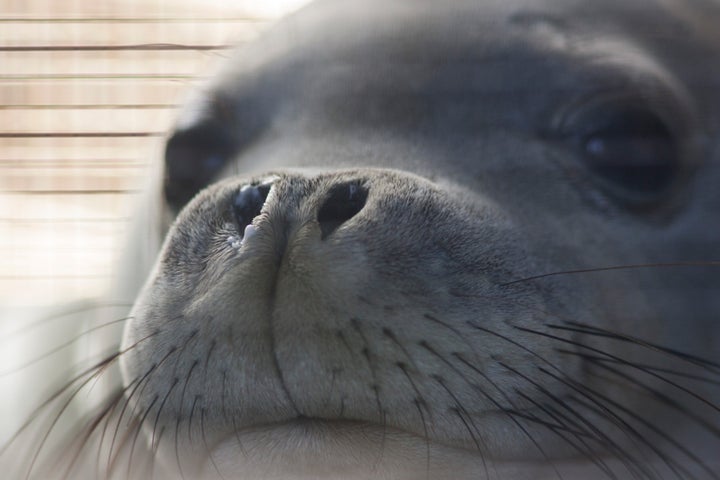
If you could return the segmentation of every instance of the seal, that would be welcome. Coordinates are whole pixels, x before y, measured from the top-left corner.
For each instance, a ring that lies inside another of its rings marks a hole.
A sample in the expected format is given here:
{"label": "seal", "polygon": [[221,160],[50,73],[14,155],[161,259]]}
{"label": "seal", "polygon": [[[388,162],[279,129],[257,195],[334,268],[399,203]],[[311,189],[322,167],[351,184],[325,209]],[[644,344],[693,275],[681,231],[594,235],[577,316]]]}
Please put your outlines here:
{"label": "seal", "polygon": [[[720,422],[720,263],[720,30],[720,6],[712,1],[453,1],[320,1],[286,20],[252,46],[238,51],[222,72],[188,102],[167,142],[159,212],[150,227],[164,240],[157,254],[144,248],[122,280],[135,299],[118,346],[104,357],[88,357],[84,368],[43,405],[28,458],[13,465],[27,477],[92,475],[96,478],[305,479],[522,479],[719,478]],[[80,396],[87,406],[51,449],[50,437]]]}

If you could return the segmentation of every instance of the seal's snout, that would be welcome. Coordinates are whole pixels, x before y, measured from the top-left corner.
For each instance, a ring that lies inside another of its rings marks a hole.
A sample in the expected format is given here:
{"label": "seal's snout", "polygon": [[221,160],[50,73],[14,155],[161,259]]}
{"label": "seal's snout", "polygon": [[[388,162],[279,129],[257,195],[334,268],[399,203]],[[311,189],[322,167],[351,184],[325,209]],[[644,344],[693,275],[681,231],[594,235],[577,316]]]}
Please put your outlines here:
{"label": "seal's snout", "polygon": [[317,218],[321,231],[321,239],[325,239],[344,223],[355,216],[364,207],[367,200],[368,193],[366,187],[358,182],[344,182],[331,187],[325,200],[319,209]]}

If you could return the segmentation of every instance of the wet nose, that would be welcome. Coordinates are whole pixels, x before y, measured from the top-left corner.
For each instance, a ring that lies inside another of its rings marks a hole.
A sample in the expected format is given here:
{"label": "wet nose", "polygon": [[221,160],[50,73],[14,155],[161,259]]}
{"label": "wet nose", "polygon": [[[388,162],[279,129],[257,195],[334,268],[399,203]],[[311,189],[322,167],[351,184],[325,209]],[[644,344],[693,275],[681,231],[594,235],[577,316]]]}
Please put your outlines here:
{"label": "wet nose", "polygon": [[[290,184],[297,182],[293,188],[298,188],[302,185],[309,190],[303,193],[306,199],[319,194],[316,210],[316,219],[320,228],[321,240],[325,240],[342,225],[360,212],[365,205],[368,197],[368,187],[360,180],[339,180],[328,188],[325,192],[313,191],[312,182],[293,180]],[[246,184],[240,187],[232,201],[232,210],[238,231],[243,239],[255,233],[254,219],[260,215],[276,179],[263,182]],[[280,195],[284,198],[275,206],[276,210],[284,210],[292,206],[283,205],[281,201],[287,201],[286,195]],[[285,188],[289,187],[286,182]]]}

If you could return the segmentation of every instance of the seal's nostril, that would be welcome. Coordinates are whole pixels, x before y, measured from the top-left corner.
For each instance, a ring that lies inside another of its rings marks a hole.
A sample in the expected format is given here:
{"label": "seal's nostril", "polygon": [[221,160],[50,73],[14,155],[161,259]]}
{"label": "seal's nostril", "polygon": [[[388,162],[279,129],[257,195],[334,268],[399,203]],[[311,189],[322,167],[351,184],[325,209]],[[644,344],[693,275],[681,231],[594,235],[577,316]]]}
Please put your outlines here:
{"label": "seal's nostril", "polygon": [[249,184],[242,187],[233,200],[232,208],[234,217],[237,223],[238,230],[242,236],[245,236],[246,227],[252,223],[253,219],[259,215],[269,193],[272,183],[263,183],[261,184]]}
{"label": "seal's nostril", "polygon": [[337,229],[342,224],[356,215],[364,206],[366,202],[368,193],[366,187],[356,182],[350,182],[333,186],[330,190],[327,197],[318,212],[318,220],[321,230],[321,239],[325,239]]}

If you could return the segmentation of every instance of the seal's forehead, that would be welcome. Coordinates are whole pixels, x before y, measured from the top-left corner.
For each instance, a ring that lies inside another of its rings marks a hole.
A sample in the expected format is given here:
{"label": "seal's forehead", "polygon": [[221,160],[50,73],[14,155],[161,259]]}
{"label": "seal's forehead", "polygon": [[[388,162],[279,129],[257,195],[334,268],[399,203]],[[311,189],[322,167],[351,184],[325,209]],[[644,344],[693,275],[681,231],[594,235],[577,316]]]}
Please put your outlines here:
{"label": "seal's forehead", "polygon": [[[314,84],[320,71],[331,76],[348,70],[354,79],[334,84],[352,86],[357,79],[370,78],[381,81],[386,73],[392,71],[413,72],[413,79],[403,79],[403,84],[412,90],[413,80],[422,81],[421,66],[428,66],[434,71],[446,71],[448,66],[463,68],[487,62],[494,63],[489,71],[504,80],[525,72],[533,72],[555,56],[580,57],[584,60],[631,54],[633,48],[649,51],[660,63],[690,63],[697,66],[697,58],[720,54],[720,38],[715,42],[702,41],[705,35],[720,36],[712,26],[718,23],[699,20],[713,18],[720,22],[720,8],[704,8],[704,0],[679,4],[674,0],[610,0],[599,2],[572,0],[534,0],[496,1],[456,0],[451,3],[423,0],[363,1],[351,0],[329,1],[323,0],[294,16],[252,48],[241,52],[237,67],[251,78],[271,76],[277,79],[291,71],[292,83],[297,86],[309,77]],[[514,75],[507,75],[499,65],[507,61]],[[691,71],[695,69],[678,64],[674,71]],[[674,15],[675,10],[686,12],[684,16]],[[523,65],[521,72],[514,65],[519,63]],[[699,73],[695,77],[713,78]],[[354,66],[366,71],[351,71]]]}
{"label": "seal's forehead", "polygon": [[689,33],[709,28],[713,22],[707,20],[720,16],[720,5],[713,0],[695,0],[690,2],[679,0],[608,0],[600,1],[574,0],[454,0],[450,2],[439,2],[432,0],[394,0],[390,1],[370,0],[320,0],[296,18],[297,29],[291,36],[299,42],[320,40],[328,48],[362,44],[363,37],[369,40],[380,37],[386,44],[388,38],[405,39],[405,43],[398,42],[395,46],[411,50],[415,46],[430,47],[434,44],[448,48],[452,42],[458,46],[471,41],[479,47],[485,42],[548,27],[557,32],[596,35],[631,31],[634,37],[648,35],[656,42],[668,37],[675,41]]}

